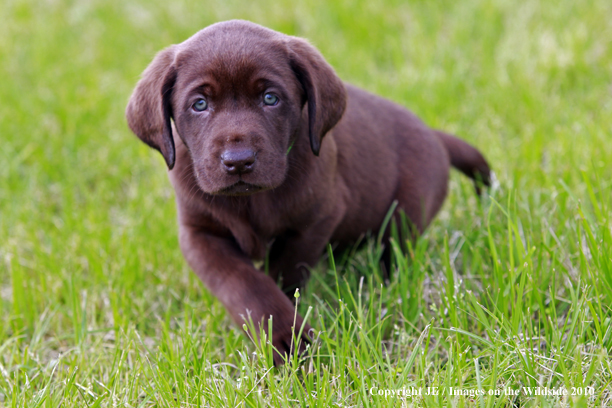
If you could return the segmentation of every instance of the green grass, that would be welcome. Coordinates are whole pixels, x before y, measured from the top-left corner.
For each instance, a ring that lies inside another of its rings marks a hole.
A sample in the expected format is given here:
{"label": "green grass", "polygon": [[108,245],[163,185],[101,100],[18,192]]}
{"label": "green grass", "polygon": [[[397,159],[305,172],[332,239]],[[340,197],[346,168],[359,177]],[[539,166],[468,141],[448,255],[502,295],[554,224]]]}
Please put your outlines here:
{"label": "green grass", "polygon": [[[52,1],[4,0],[0,5],[0,407],[105,407],[278,406],[282,407],[407,406],[609,406],[612,402],[610,350],[612,346],[612,189],[612,2],[605,0],[567,1],[522,0],[414,1],[207,1],[200,2],[124,0]],[[269,344],[255,345],[188,269],[178,247],[174,200],[161,156],[137,140],[126,127],[123,111],[134,84],[157,50],[182,41],[207,24],[231,18],[245,18],[286,33],[310,38],[344,79],[409,107],[431,125],[455,132],[484,151],[499,178],[499,187],[478,201],[469,182],[454,172],[448,201],[423,238],[407,251],[396,241],[397,271],[389,284],[381,281],[375,242],[343,259],[323,258],[299,303],[319,333],[304,361],[272,369]],[[503,390],[537,386],[551,389],[592,387],[593,396],[508,395]],[[369,395],[372,390],[438,387],[440,394],[402,398]],[[450,387],[486,394],[472,397],[449,395]]]}

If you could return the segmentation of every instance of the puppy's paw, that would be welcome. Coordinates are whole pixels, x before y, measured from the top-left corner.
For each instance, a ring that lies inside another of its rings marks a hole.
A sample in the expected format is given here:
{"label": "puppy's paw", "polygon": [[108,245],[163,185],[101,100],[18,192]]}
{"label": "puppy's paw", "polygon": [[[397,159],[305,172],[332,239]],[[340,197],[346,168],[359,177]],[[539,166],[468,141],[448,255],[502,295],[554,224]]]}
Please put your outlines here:
{"label": "puppy's paw", "polygon": [[[273,356],[275,366],[280,366],[284,364],[296,350],[297,350],[299,356],[305,354],[308,345],[312,342],[314,330],[307,324],[303,324],[303,329],[301,319],[297,319],[295,327],[292,331],[293,321],[291,325],[286,324],[273,327],[273,335],[272,344],[274,349]],[[302,328],[301,336],[300,333],[300,328]]]}

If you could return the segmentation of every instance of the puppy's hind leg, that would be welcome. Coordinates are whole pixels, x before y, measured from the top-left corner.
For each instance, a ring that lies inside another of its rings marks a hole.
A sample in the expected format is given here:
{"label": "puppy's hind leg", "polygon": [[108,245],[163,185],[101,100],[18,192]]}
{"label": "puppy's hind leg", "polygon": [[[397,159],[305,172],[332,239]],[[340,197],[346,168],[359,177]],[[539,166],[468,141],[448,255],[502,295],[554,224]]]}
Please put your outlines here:
{"label": "puppy's hind leg", "polygon": [[408,250],[408,241],[413,245],[424,230],[409,219],[403,209],[397,209],[394,214],[390,224],[382,238],[381,242],[382,252],[380,260],[381,264],[381,271],[385,280],[391,279],[394,268],[394,251],[391,240],[398,245],[400,250],[405,254]]}

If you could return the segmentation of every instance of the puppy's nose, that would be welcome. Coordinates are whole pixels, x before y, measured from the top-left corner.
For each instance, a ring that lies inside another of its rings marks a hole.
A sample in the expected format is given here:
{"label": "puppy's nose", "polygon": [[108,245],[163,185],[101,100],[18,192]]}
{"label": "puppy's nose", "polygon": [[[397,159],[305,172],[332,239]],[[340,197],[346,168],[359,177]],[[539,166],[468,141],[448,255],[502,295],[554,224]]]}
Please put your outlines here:
{"label": "puppy's nose", "polygon": [[223,152],[221,156],[221,160],[223,167],[227,173],[231,175],[248,173],[252,171],[255,163],[255,153],[253,150],[246,148],[236,148],[232,149],[229,149]]}

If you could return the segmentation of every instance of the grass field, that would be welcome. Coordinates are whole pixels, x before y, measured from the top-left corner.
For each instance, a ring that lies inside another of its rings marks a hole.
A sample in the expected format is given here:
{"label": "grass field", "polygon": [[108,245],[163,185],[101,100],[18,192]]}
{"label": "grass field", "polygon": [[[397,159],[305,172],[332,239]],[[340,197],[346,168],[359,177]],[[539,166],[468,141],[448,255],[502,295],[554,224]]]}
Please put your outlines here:
{"label": "grass field", "polygon": [[[608,354],[612,346],[612,140],[612,4],[609,0],[561,1],[530,0],[404,1],[231,1],[92,0],[2,0],[0,8],[0,407],[238,407],[547,406],[612,406],[612,365]],[[182,41],[207,24],[232,18],[245,18],[286,33],[310,38],[344,79],[409,107],[430,125],[451,131],[480,147],[494,167],[500,185],[480,201],[467,180],[454,172],[448,201],[428,231],[405,256],[398,250],[398,270],[390,283],[382,283],[374,242],[346,259],[323,258],[300,299],[300,310],[319,331],[308,356],[277,370],[271,366],[269,345],[256,346],[189,270],[178,248],[174,193],[168,181],[162,157],[135,138],[126,127],[123,111],[134,84],[157,50]],[[420,390],[422,395],[400,397],[383,394],[401,388]],[[570,395],[537,396],[542,393],[566,390]]]}

